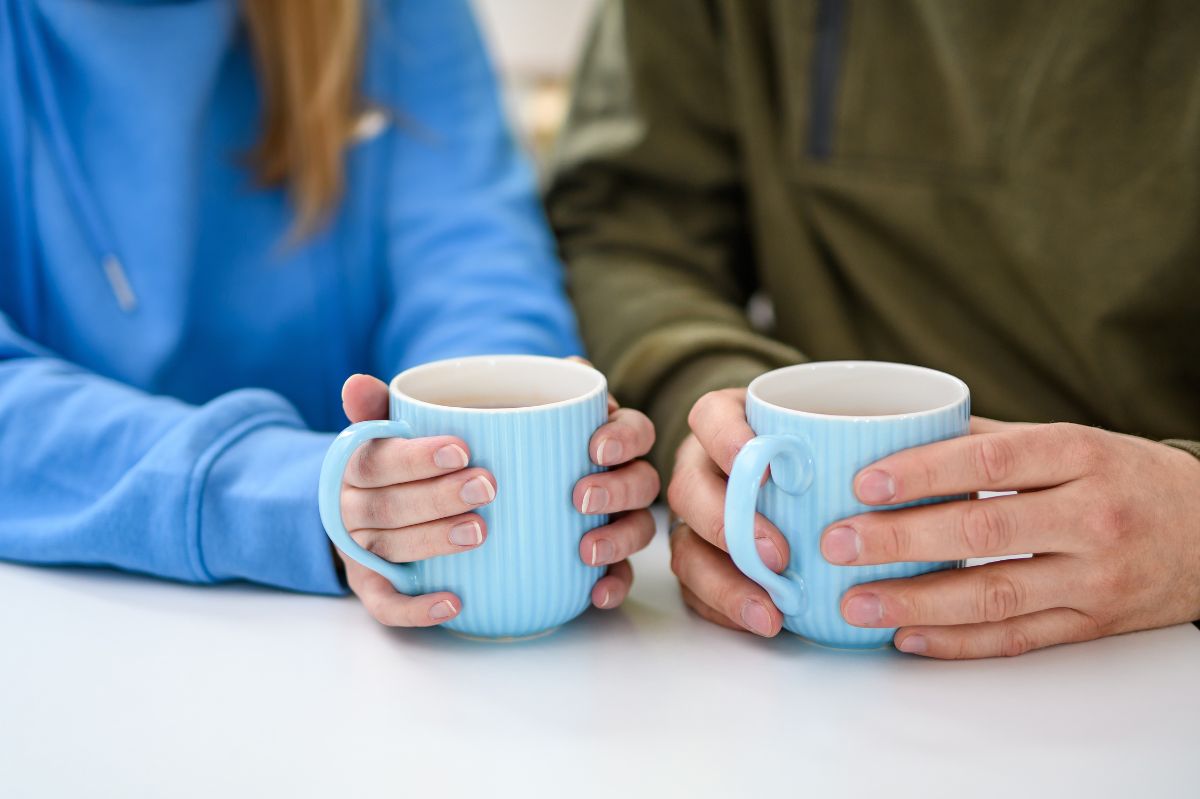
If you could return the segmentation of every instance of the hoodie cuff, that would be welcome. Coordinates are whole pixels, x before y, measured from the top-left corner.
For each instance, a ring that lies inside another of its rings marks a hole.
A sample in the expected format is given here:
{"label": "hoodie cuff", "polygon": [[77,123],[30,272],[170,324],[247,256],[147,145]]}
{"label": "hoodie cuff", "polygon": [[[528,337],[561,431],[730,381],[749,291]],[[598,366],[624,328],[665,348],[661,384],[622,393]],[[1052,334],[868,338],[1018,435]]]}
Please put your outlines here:
{"label": "hoodie cuff", "polygon": [[274,423],[254,428],[230,443],[213,461],[203,484],[198,523],[200,556],[204,568],[214,581],[245,580],[291,590],[324,594],[343,594],[346,590],[337,575],[332,548],[320,522],[317,489],[322,460],[335,435],[318,433]]}

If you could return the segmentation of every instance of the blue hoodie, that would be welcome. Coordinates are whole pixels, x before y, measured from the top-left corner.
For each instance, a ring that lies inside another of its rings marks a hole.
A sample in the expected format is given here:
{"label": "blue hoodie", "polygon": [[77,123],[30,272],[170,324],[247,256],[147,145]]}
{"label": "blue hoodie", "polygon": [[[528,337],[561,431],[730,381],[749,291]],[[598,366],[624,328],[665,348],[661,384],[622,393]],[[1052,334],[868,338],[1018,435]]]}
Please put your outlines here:
{"label": "blue hoodie", "polygon": [[341,592],[315,502],[317,475],[332,432],[345,425],[338,389],[349,374],[363,372],[385,377],[418,362],[490,351],[567,355],[580,350],[530,170],[506,129],[491,70],[465,0],[397,0],[370,5],[362,81],[366,98],[394,112],[382,130],[368,129],[348,154],[346,195],[330,225],[296,245],[287,243],[293,216],[283,191],[257,189],[241,158],[256,139],[259,105],[251,52],[233,0],[150,3],[85,0],[0,0],[0,558],[41,563],[103,564],[186,581],[248,580],[302,591]]}

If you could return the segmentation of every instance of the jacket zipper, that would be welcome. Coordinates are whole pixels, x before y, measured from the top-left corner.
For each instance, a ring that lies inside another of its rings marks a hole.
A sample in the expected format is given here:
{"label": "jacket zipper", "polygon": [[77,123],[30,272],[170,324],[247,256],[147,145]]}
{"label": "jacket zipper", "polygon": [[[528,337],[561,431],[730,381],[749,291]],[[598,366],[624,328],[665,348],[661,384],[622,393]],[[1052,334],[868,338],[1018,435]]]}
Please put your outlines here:
{"label": "jacket zipper", "polygon": [[813,59],[810,105],[810,119],[808,149],[810,157],[815,160],[824,161],[829,159],[832,151],[835,101],[844,45],[848,0],[819,0],[817,11],[816,36]]}

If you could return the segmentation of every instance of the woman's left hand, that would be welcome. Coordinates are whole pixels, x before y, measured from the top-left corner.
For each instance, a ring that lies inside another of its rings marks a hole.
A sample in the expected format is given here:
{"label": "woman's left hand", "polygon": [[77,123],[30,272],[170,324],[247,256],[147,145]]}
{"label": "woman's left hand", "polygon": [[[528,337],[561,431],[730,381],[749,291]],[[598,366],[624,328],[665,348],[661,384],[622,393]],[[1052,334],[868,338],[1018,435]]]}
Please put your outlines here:
{"label": "woman's left hand", "polygon": [[616,608],[628,594],[634,576],[627,557],[644,548],[654,536],[655,524],[648,507],[659,494],[660,481],[656,471],[643,459],[655,442],[655,432],[651,421],[641,412],[621,407],[609,396],[609,421],[597,430],[590,440],[589,451],[592,461],[598,465],[609,467],[609,471],[586,476],[575,485],[572,504],[583,514],[611,514],[611,523],[590,531],[582,538],[579,549],[580,558],[588,565],[609,567],[607,574],[598,581],[592,590],[592,602],[598,609]]}

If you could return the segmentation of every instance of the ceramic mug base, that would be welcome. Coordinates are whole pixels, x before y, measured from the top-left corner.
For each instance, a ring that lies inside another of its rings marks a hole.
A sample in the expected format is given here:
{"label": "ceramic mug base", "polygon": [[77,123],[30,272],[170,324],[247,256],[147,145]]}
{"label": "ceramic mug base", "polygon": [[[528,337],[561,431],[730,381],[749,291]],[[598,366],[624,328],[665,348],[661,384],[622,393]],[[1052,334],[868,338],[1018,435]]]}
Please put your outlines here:
{"label": "ceramic mug base", "polygon": [[822,642],[796,634],[805,643],[816,647],[835,651],[850,652],[857,652],[875,651],[883,649],[891,648],[892,644],[891,640],[881,643],[857,644],[846,644]]}
{"label": "ceramic mug base", "polygon": [[527,635],[516,636],[491,637],[475,635],[449,629],[444,630],[449,634],[469,641],[492,644],[512,644],[525,642],[547,637],[558,631],[561,625]]}

